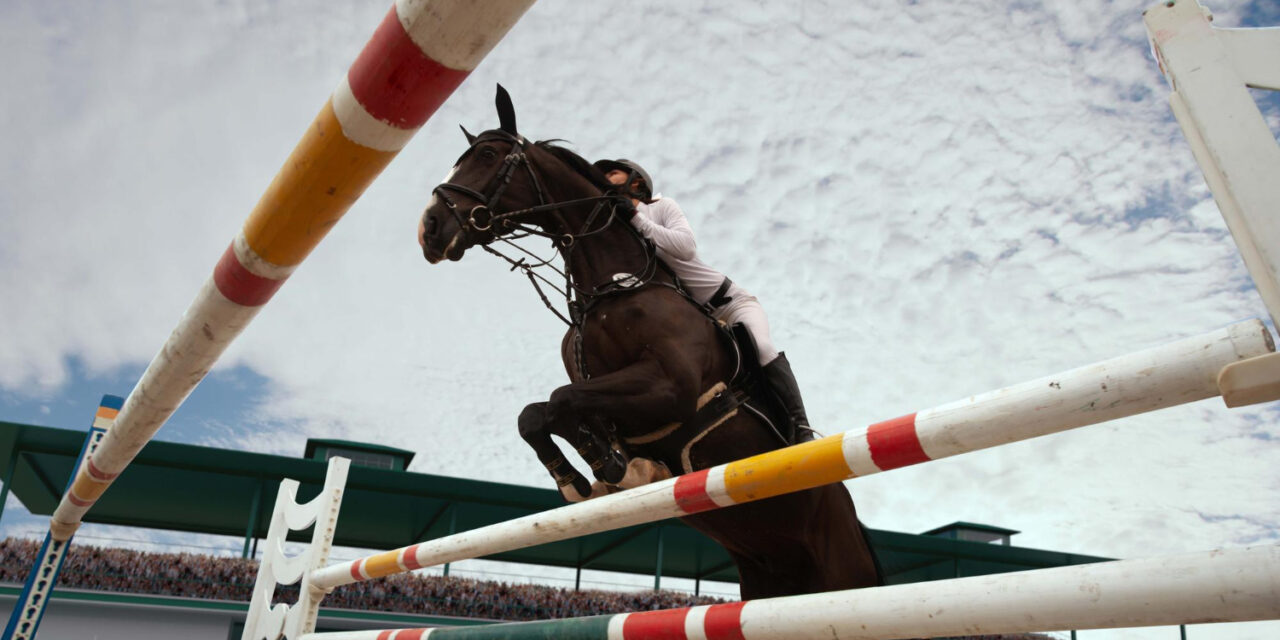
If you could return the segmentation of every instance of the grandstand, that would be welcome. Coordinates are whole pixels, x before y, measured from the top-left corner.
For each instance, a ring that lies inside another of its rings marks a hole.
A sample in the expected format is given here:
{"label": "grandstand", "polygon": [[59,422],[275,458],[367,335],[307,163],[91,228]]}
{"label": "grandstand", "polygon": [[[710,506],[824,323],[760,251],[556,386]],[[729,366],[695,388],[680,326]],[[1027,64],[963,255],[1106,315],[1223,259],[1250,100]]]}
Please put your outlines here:
{"label": "grandstand", "polygon": [[[91,629],[99,638],[130,637],[238,638],[252,584],[258,541],[266,535],[274,495],[283,477],[301,480],[300,498],[309,499],[322,485],[328,456],[339,455],[354,459],[335,544],[356,549],[392,548],[464,531],[560,506],[563,499],[553,490],[409,472],[413,452],[373,444],[310,439],[301,458],[151,441],[87,517],[88,522],[242,538],[241,552],[218,557],[85,547],[73,552],[42,627],[51,637],[68,637]],[[487,576],[500,582],[436,576],[427,581],[411,576],[385,584],[376,581],[344,598],[327,597],[319,622],[320,630],[336,630],[472,624],[491,621],[576,616],[693,604],[706,583],[735,583],[737,575],[727,554],[713,542],[677,520],[669,520],[510,552],[484,558],[530,566],[530,574],[555,570],[574,579],[562,589],[514,584],[516,577]],[[1016,547],[1009,540],[1017,531],[973,523],[954,523],[920,535],[872,529],[869,538],[892,584],[1097,562],[1105,558]],[[32,514],[50,514],[61,498],[59,478],[68,477],[84,437],[83,432],[0,421],[0,462],[7,471],[4,483]],[[34,551],[33,542],[5,541],[0,563],[0,601],[12,606]],[[651,578],[653,589],[604,592],[584,589],[583,570]],[[672,578],[691,585],[693,593],[669,591]]]}

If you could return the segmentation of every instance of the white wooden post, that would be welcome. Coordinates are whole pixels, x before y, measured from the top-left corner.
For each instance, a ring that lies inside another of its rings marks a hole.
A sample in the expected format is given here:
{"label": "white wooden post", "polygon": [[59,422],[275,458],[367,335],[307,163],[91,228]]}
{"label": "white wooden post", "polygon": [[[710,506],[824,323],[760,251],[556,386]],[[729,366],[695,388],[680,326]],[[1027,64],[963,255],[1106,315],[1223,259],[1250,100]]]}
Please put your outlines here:
{"label": "white wooden post", "polygon": [[1144,19],[1159,66],[1172,87],[1171,106],[1274,323],[1280,318],[1280,149],[1247,88],[1280,90],[1280,28],[1222,29],[1211,26],[1209,13],[1194,0],[1169,0],[1146,9]]}
{"label": "white wooden post", "polygon": [[[331,549],[349,466],[349,459],[334,456],[329,462],[324,488],[316,498],[304,505],[297,504],[296,496],[299,483],[288,478],[281,482],[241,640],[296,640],[304,634],[314,631],[319,605],[327,591],[313,587],[303,579],[311,572],[325,566]],[[315,524],[310,543],[301,554],[289,557],[284,550],[289,532],[304,530]],[[296,584],[301,581],[297,603],[270,605],[277,585]]]}
{"label": "white wooden post", "polygon": [[[1169,0],[1146,9],[1143,16],[1159,66],[1172,87],[1171,106],[1275,326],[1280,326],[1280,203],[1280,149],[1247,88],[1280,90],[1280,28],[1222,29],[1211,26],[1212,15],[1195,0]],[[1229,366],[1222,373],[1218,383],[1226,405],[1230,407],[1280,399],[1280,355],[1275,354]]]}

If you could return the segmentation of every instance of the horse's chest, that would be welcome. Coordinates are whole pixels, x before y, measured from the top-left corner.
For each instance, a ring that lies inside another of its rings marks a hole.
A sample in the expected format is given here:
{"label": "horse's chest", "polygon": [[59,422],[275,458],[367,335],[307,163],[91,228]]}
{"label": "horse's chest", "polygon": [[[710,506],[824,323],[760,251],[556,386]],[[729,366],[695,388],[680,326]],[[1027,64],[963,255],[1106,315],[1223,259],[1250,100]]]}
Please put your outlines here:
{"label": "horse's chest", "polygon": [[594,375],[622,368],[636,361],[647,351],[652,338],[650,328],[644,324],[644,313],[638,313],[625,309],[600,312],[588,320],[581,329],[582,336],[581,349],[588,364],[593,365],[590,372]]}

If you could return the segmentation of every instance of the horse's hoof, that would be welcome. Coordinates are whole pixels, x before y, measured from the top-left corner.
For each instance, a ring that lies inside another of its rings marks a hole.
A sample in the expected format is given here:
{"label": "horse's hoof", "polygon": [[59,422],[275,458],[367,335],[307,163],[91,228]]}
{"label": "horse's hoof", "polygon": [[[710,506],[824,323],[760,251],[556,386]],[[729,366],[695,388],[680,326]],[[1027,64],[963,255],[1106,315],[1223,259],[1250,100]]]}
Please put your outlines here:
{"label": "horse's hoof", "polygon": [[571,503],[581,502],[594,497],[592,485],[588,484],[584,477],[579,476],[570,483],[560,486],[560,490],[564,498]]}

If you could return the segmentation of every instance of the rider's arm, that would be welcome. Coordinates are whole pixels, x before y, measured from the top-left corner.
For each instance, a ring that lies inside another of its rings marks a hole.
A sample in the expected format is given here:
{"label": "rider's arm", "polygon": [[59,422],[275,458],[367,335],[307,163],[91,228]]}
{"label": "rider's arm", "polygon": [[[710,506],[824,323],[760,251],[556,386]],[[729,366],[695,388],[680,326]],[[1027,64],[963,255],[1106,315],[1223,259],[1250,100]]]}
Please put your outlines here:
{"label": "rider's arm", "polygon": [[670,256],[680,260],[690,260],[696,256],[696,241],[692,229],[679,205],[669,198],[661,198],[649,206],[641,208],[632,219],[632,224],[648,239]]}

